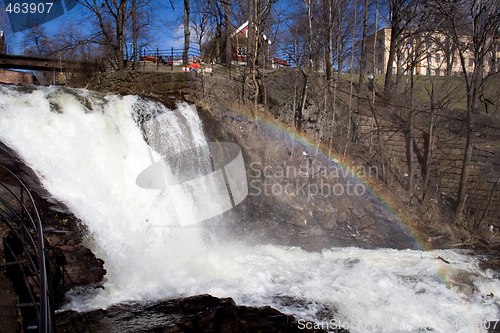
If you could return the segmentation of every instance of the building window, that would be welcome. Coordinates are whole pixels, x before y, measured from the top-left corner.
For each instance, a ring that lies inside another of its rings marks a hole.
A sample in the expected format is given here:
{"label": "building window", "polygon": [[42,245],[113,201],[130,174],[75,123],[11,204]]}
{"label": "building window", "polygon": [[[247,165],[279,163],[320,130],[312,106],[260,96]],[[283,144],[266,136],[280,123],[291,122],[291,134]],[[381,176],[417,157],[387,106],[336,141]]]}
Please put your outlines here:
{"label": "building window", "polygon": [[239,46],[238,49],[238,53],[237,55],[241,57],[242,56],[246,56],[247,54],[247,50],[246,46]]}
{"label": "building window", "polygon": [[378,46],[380,47],[384,47],[384,45],[383,40],[379,39],[378,42]]}
{"label": "building window", "polygon": [[474,63],[474,59],[473,58],[469,58],[469,62],[468,63],[469,67],[473,67]]}
{"label": "building window", "polygon": [[435,70],[435,75],[438,76],[440,75],[440,70],[441,69],[437,68]]}
{"label": "building window", "polygon": [[378,57],[378,61],[379,63],[382,62],[383,56],[381,53]]}
{"label": "building window", "polygon": [[440,61],[440,55],[438,52],[435,56],[435,60],[437,64],[438,63],[439,65]]}
{"label": "building window", "polygon": [[367,62],[365,61],[363,61],[363,66],[362,64],[363,68],[367,69],[366,68],[367,66]]}

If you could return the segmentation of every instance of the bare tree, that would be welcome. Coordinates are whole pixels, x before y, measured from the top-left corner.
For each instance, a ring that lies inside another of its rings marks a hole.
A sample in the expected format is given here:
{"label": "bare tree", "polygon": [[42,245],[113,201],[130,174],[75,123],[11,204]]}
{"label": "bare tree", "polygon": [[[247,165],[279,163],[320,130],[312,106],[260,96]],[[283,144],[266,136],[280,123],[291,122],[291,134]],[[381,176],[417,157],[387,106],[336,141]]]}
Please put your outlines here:
{"label": "bare tree", "polygon": [[[257,71],[256,64],[257,66],[259,48],[264,53],[268,46],[268,39],[264,37],[264,30],[265,24],[270,17],[272,7],[276,0],[248,0],[248,27],[247,50],[247,66],[249,67],[250,75],[254,84],[254,96],[253,100],[254,104],[254,117],[257,117],[257,106],[259,94],[259,84],[257,80]],[[265,59],[263,65],[265,65]]]}
{"label": "bare tree", "polygon": [[107,45],[111,46],[114,52],[114,64],[119,71],[125,69],[125,28],[127,12],[127,0],[104,0],[100,1],[94,0],[78,0],[80,4],[92,13],[92,18],[96,20],[100,33],[104,38]]}
{"label": "bare tree", "polygon": [[25,50],[25,54],[32,56],[43,56],[47,54],[49,47],[50,39],[45,32],[45,28],[40,25],[35,25],[28,29],[24,37],[23,42],[23,46]]}
{"label": "bare tree", "polygon": [[[473,145],[474,117],[479,110],[479,100],[485,78],[484,66],[488,55],[494,44],[495,39],[499,36],[500,18],[500,0],[448,0],[446,1],[437,1],[434,5],[441,15],[445,17],[449,26],[449,33],[457,47],[467,94],[466,125],[466,142],[461,171],[455,213],[456,220],[460,222],[465,203],[468,178]],[[471,69],[468,65],[468,55],[473,59]]]}
{"label": "bare tree", "polygon": [[190,43],[190,23],[189,19],[190,13],[190,9],[189,0],[184,0],[184,39],[183,60],[183,64],[186,66],[188,63],[189,41]]}
{"label": "bare tree", "polygon": [[[401,47],[404,43],[405,38],[404,37],[405,32],[411,31],[413,27],[412,26],[413,21],[421,13],[420,8],[422,4],[422,1],[414,0],[389,0],[389,9],[391,33],[388,60],[384,85],[385,89],[386,95],[391,91],[392,84],[393,66],[398,52],[401,52]],[[398,71],[396,90],[399,88],[399,83],[402,75],[401,71]]]}
{"label": "bare tree", "polygon": [[132,55],[134,70],[136,64],[138,60],[138,35],[137,4],[137,0],[132,0],[132,6],[131,11],[132,23],[133,43],[133,57]]}
{"label": "bare tree", "polygon": [[191,24],[190,29],[194,34],[194,38],[199,48],[202,58],[205,58],[204,49],[204,44],[209,37],[212,36],[213,22],[210,12],[209,5],[205,0],[191,0],[194,10],[191,11]]}
{"label": "bare tree", "polygon": [[367,36],[368,24],[368,9],[370,0],[365,0],[364,2],[363,15],[363,30],[361,42],[360,46],[359,67],[360,76],[359,77],[359,83],[363,83],[365,72],[364,60],[365,56],[366,40]]}
{"label": "bare tree", "polygon": [[[147,43],[148,29],[155,21],[157,13],[161,12],[164,5],[153,0],[77,0],[84,8],[84,15],[81,20],[86,23],[91,22],[94,28],[88,34],[81,34],[81,39],[70,45],[61,45],[60,50],[66,50],[84,44],[92,43],[99,46],[107,52],[111,49],[111,54],[106,55],[114,69],[121,70],[126,68],[126,57],[137,62],[140,46]],[[132,51],[128,52],[127,46],[129,42],[132,47]],[[169,0],[170,5],[173,7],[171,0]]]}
{"label": "bare tree", "polygon": [[325,19],[326,25],[325,23],[326,40],[325,47],[326,45],[325,60],[325,70],[326,82],[330,83],[332,76],[332,70],[333,48],[333,4],[333,0],[323,0],[323,8]]}
{"label": "bare tree", "polygon": [[231,34],[233,29],[233,25],[231,23],[231,0],[227,0],[224,4],[224,9],[225,33],[226,37],[225,46],[225,61],[226,65],[230,67],[232,59],[231,58]]}

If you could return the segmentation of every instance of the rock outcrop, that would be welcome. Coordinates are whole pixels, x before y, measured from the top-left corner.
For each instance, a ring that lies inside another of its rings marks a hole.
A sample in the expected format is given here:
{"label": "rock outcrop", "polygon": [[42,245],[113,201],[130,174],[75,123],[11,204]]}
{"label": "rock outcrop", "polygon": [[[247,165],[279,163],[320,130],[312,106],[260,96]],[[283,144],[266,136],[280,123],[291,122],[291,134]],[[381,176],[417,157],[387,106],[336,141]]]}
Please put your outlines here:
{"label": "rock outcrop", "polygon": [[[30,190],[38,209],[42,221],[45,241],[45,247],[49,256],[48,261],[50,265],[54,302],[57,304],[62,302],[67,291],[75,286],[94,285],[101,282],[106,272],[103,267],[104,262],[96,257],[89,249],[82,245],[77,230],[78,219],[72,214],[67,209],[62,203],[55,201],[41,185],[35,173],[9,148],[0,142],[0,163],[16,174]],[[6,275],[1,274],[2,286],[8,297],[2,297],[0,304],[0,317],[11,320],[1,326],[3,332],[16,331],[22,316],[16,309],[16,303],[27,302],[21,295],[26,291],[22,278],[16,265],[10,265],[5,268]],[[16,207],[13,193],[20,197],[18,184],[11,175],[1,168],[0,175],[0,194],[3,204]],[[4,239],[12,239],[13,235],[8,226],[0,222],[0,262],[4,262]],[[23,311],[24,326],[29,322],[36,322],[36,318],[31,318],[31,312]],[[34,293],[38,294],[38,284],[29,282]],[[10,285],[7,277],[11,278],[14,288],[6,288]],[[0,204],[0,209],[8,209],[4,205]]]}
{"label": "rock outcrop", "polygon": [[[270,333],[327,332],[321,329],[307,329],[304,324],[300,325],[292,316],[286,315],[270,307],[255,308],[235,305],[234,301],[230,298],[216,298],[209,295],[201,295],[190,297],[148,304],[134,303],[121,304],[112,306],[106,310],[101,309],[83,313],[68,311],[57,314],[57,330],[61,333],[72,333],[81,332],[84,326],[86,332],[130,333],[135,332],[196,332],[213,333],[217,332],[234,333],[243,333],[266,332]],[[337,332],[348,333],[345,329]]]}

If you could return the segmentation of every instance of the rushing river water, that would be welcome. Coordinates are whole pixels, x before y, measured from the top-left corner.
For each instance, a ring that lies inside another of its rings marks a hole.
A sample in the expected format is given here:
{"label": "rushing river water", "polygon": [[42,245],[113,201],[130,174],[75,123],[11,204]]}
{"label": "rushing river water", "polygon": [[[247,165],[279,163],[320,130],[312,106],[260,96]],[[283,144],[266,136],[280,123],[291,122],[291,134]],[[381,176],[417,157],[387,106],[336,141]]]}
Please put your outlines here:
{"label": "rushing river water", "polygon": [[[31,89],[0,86],[0,140],[16,151],[37,174],[46,189],[82,220],[88,230],[87,243],[97,256],[104,259],[107,272],[105,287],[89,294],[76,290],[69,294],[67,307],[82,311],[131,300],[153,300],[208,293],[218,297],[232,297],[238,304],[255,306],[270,305],[301,320],[313,320],[326,326],[332,324],[334,319],[352,332],[485,332],[489,322],[499,318],[500,280],[497,272],[480,268],[480,262],[489,260],[486,256],[462,250],[421,251],[384,249],[334,248],[317,253],[271,245],[252,245],[230,240],[212,240],[209,232],[197,224],[180,228],[177,214],[190,214],[194,210],[213,205],[215,200],[184,192],[184,206],[180,207],[176,196],[168,188],[155,190],[136,186],[137,176],[161,157],[207,145],[203,135],[202,124],[193,107],[183,104],[174,112],[159,104],[130,96],[103,95],[87,91],[53,87]],[[146,115],[155,115],[154,121]]]}

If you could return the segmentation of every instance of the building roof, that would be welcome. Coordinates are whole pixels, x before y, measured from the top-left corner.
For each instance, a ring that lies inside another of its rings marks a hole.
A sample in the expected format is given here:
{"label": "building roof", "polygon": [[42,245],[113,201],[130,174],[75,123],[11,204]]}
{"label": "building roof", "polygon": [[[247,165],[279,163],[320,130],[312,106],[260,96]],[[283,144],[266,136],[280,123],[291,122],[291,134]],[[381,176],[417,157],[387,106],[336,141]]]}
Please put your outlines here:
{"label": "building roof", "polygon": [[238,29],[229,36],[232,38],[236,36],[236,35],[245,29],[248,25],[248,21],[247,21],[241,25],[241,26],[237,28]]}
{"label": "building roof", "polygon": [[[246,22],[241,25],[241,26],[237,28],[235,32],[233,32],[230,36],[231,38],[235,37],[238,33],[242,32],[246,27],[247,29],[248,23],[248,19]],[[270,40],[268,40],[266,35],[262,33],[263,39],[267,41],[269,45],[272,43]]]}

